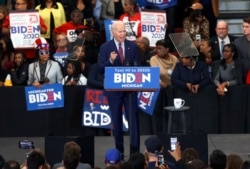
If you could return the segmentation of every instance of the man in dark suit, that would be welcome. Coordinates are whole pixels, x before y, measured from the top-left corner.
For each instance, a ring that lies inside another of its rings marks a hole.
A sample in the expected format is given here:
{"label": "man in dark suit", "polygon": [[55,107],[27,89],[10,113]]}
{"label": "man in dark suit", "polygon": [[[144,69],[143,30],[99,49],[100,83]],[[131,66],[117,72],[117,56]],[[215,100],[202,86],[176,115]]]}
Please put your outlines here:
{"label": "man in dark suit", "polygon": [[[111,112],[111,116],[115,141],[116,148],[123,154],[124,150],[123,142],[124,144],[123,135],[123,121],[122,117],[123,107],[124,105],[126,116],[131,126],[129,126],[130,130],[131,143],[130,144],[130,153],[132,154],[139,151],[139,142],[140,144],[139,133],[138,113],[137,104],[137,92],[121,91],[105,91],[104,93],[107,97],[109,103],[109,107]],[[99,64],[100,72],[104,74],[105,67],[109,67],[114,66],[114,67],[129,66],[137,66],[141,65],[140,62],[139,51],[137,45],[133,42],[126,40],[126,32],[124,23],[121,21],[115,21],[112,25],[111,29],[114,38],[100,46],[100,51]]]}
{"label": "man in dark suit", "polygon": [[233,43],[236,38],[236,37],[233,36],[228,34],[229,30],[228,25],[226,21],[220,20],[222,21],[218,21],[215,29],[216,31],[217,36],[212,37],[210,40],[212,42],[215,52],[215,60],[218,60],[223,58],[222,51],[224,45],[231,43]]}
{"label": "man in dark suit", "polygon": [[250,48],[249,44],[250,40],[250,17],[247,17],[243,19],[242,27],[243,31],[243,36],[240,37],[235,40],[235,45],[238,51],[239,58],[244,64],[244,78],[248,73],[248,72],[250,69]]}

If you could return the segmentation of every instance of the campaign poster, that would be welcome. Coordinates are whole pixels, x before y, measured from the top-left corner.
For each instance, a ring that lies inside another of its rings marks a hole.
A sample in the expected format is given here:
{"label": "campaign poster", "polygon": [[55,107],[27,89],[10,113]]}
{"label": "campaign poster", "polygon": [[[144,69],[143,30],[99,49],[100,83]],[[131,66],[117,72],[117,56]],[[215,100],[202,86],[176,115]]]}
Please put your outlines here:
{"label": "campaign poster", "polygon": [[105,36],[106,34],[106,41],[112,40],[113,38],[111,27],[114,21],[115,20],[104,20]]}
{"label": "campaign poster", "polygon": [[165,39],[166,25],[167,24],[166,13],[165,11],[157,11],[153,10],[151,11],[147,10],[143,10],[142,12],[141,10],[141,25],[142,35],[143,37],[147,37],[150,41],[150,47],[155,47],[155,45],[158,40]]}
{"label": "campaign poster", "polygon": [[9,16],[10,22],[10,34],[11,38],[14,48],[34,48],[34,46],[33,44],[35,40],[36,39],[40,37],[40,21],[39,12],[34,10],[30,11],[16,11],[10,12]]}
{"label": "campaign poster", "polygon": [[133,20],[130,20],[128,16],[124,16],[123,21],[125,25],[126,33],[126,39],[130,41],[136,41],[136,39],[138,35],[139,31],[138,33],[138,28],[140,25],[140,23],[141,21],[139,17]]}
{"label": "campaign poster", "polygon": [[37,110],[44,109],[48,109],[64,107],[64,97],[63,86],[60,84],[43,84],[41,88],[37,88],[33,86],[29,86],[25,87],[25,95],[26,99],[27,111]]}
{"label": "campaign poster", "polygon": [[[86,89],[85,92],[85,94],[82,119],[82,125],[84,126],[98,128],[113,129],[111,117],[111,113],[110,112],[107,98],[104,95],[103,90],[93,89]],[[125,114],[123,111],[123,131],[128,131],[128,122],[125,116]]]}
{"label": "campaign poster", "polygon": [[158,90],[154,92],[138,92],[138,98],[137,96],[138,103],[138,107],[139,109],[147,114],[151,115],[151,116],[153,115],[155,106],[159,93],[160,90]]}

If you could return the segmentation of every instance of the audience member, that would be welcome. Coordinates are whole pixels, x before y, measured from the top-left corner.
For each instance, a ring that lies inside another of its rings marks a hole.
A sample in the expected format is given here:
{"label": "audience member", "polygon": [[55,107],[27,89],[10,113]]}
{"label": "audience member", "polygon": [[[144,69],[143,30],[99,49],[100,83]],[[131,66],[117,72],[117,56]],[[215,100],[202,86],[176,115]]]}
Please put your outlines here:
{"label": "audience member", "polygon": [[78,61],[69,61],[67,64],[67,73],[65,77],[63,78],[62,83],[64,85],[69,86],[82,85],[86,85],[87,83],[87,79],[83,74],[82,76],[81,69],[81,63]]}
{"label": "audience member", "polygon": [[5,20],[5,19],[8,14],[8,10],[4,5],[0,5],[0,39],[2,36],[2,25]]}
{"label": "audience member", "polygon": [[120,20],[122,20],[125,24],[126,32],[126,36],[127,40],[133,41],[137,41],[136,40],[137,37],[141,37],[141,16],[139,12],[138,13],[138,8],[135,0],[124,0],[124,14],[121,15],[119,19]]}
{"label": "audience member", "polygon": [[190,15],[186,17],[183,22],[183,26],[184,32],[190,33],[189,34],[192,39],[192,40],[196,40],[198,36],[199,37],[202,39],[208,39],[209,37],[209,22],[203,14],[202,12],[203,8],[202,4],[198,3],[193,3],[191,7],[188,8],[187,13]]}
{"label": "audience member", "polygon": [[[6,161],[4,165],[3,169],[20,169],[20,165],[17,161],[11,160],[7,161]],[[0,168],[2,168],[1,165]]]}
{"label": "audience member", "polygon": [[[250,34],[250,17],[248,17],[243,19],[243,33],[244,35],[242,37],[238,38],[234,41],[234,45],[235,44],[238,51],[239,58],[241,59],[244,64],[244,68],[245,74],[250,68],[250,52],[249,48]],[[247,49],[249,50],[246,50]]]}
{"label": "audience member", "polygon": [[179,61],[175,55],[170,54],[171,43],[169,39],[161,39],[163,40],[158,40],[156,43],[156,55],[151,57],[150,60],[150,66],[153,67],[159,67],[160,69],[160,85],[162,88],[166,88],[167,86],[171,85],[171,76],[177,62],[178,63]]}
{"label": "audience member", "polygon": [[205,63],[200,61],[197,61],[197,57],[193,56],[186,56],[188,57],[183,57],[181,58],[181,62],[176,64],[175,68],[172,74],[171,81],[172,79],[172,84],[183,90],[187,90],[191,92],[192,93],[197,93],[198,91],[199,90],[205,87],[210,84],[211,80],[210,81],[210,76],[208,70],[208,69]]}
{"label": "audience member", "polygon": [[[33,150],[28,156],[26,162],[26,168],[29,169],[46,169],[46,167],[45,167],[47,164],[45,160],[45,158],[44,154],[42,154],[40,150]],[[49,169],[48,167],[47,169]]]}
{"label": "audience member", "polygon": [[229,28],[227,22],[223,20],[219,21],[218,21],[215,29],[216,31],[216,36],[212,37],[210,40],[213,45],[215,52],[215,56],[216,60],[223,59],[223,52],[222,52],[224,45],[231,43],[233,43],[236,38],[236,37],[233,36],[229,34]]}
{"label": "audience member", "polygon": [[[16,0],[15,3],[15,10],[18,11],[23,11],[33,9],[34,0]],[[29,48],[25,49],[17,49],[15,50],[20,50],[25,53],[26,57],[26,61],[29,63],[33,62],[35,59],[35,50],[32,48]],[[7,15],[5,20],[3,24],[3,26],[2,33],[8,36],[10,36],[10,20],[9,15]],[[39,18],[40,22],[40,26],[39,26],[41,34],[46,34],[48,29],[42,17]],[[20,39],[12,39],[12,41],[18,40]]]}
{"label": "audience member", "polygon": [[198,159],[194,159],[194,160],[189,162],[189,163],[186,164],[188,169],[207,169],[207,166],[206,165],[202,160]]}
{"label": "audience member", "polygon": [[[68,1],[68,13],[69,14],[73,11],[77,9],[77,10],[81,11],[82,15],[83,13],[83,18],[88,19],[92,19],[93,17],[93,7],[91,3],[91,0],[70,0],[72,1]],[[70,19],[71,18],[67,18],[69,22]],[[83,24],[83,19],[82,22]],[[68,16],[70,15],[68,15],[66,15]]]}
{"label": "audience member", "polygon": [[156,165],[157,166],[160,166],[158,167],[166,169],[167,167],[167,166],[171,168],[172,167],[168,165],[170,164],[165,161],[166,160],[159,162],[159,157],[160,155],[163,156],[163,151],[164,149],[162,141],[156,136],[151,136],[147,138],[144,143],[146,148],[145,153],[148,159],[148,169],[154,169]]}
{"label": "audience member", "polygon": [[176,168],[181,169],[187,169],[187,167],[186,163],[182,158],[182,156],[181,147],[179,143],[176,144],[176,149],[172,151],[170,150],[168,150],[168,153],[174,158],[175,162]]}
{"label": "audience member", "polygon": [[106,151],[104,163],[106,167],[109,166],[113,166],[117,169],[118,169],[120,164],[122,163],[121,154],[119,150],[117,149],[116,149],[113,148],[109,149]]}
{"label": "audience member", "polygon": [[227,157],[226,165],[225,169],[241,169],[241,167],[243,163],[243,161],[241,157],[237,154],[231,154],[227,155]]}
{"label": "audience member", "polygon": [[7,75],[8,74],[6,70],[2,69],[2,65],[0,63],[0,87],[3,87],[4,85],[5,80]]}
{"label": "audience member", "polygon": [[185,148],[183,152],[182,151],[182,155],[181,157],[185,162],[186,163],[192,162],[194,160],[199,159],[199,154],[197,150],[193,148],[189,147],[191,148]]}
{"label": "audience member", "polygon": [[[69,42],[66,34],[60,33],[55,35],[54,44],[55,49],[56,49],[54,54],[53,55],[54,60],[60,63],[60,64],[63,68],[65,65],[65,58],[69,57],[68,56],[68,44]],[[63,69],[63,73],[65,74],[65,72]]]}
{"label": "audience member", "polygon": [[146,169],[148,168],[146,163],[145,156],[141,153],[138,152],[134,154],[128,159],[128,161],[131,165],[132,163],[133,169]]}
{"label": "audience member", "polygon": [[5,163],[5,160],[1,154],[0,155],[0,169],[2,169]]}
{"label": "audience member", "polygon": [[[104,95],[106,95],[109,103],[110,113],[111,111],[111,117],[113,124],[114,133],[115,141],[116,148],[122,153],[124,153],[123,126],[122,120],[123,110],[123,106],[124,106],[127,119],[131,121],[129,127],[131,131],[131,142],[130,149],[132,154],[139,151],[139,147],[140,139],[138,118],[137,99],[137,92],[117,91],[104,91]],[[130,41],[126,40],[126,33],[125,26],[124,22],[120,21],[116,21],[112,24],[111,29],[114,39],[111,40],[103,44],[100,48],[99,71],[104,74],[105,67],[116,66],[134,65],[136,61],[136,65],[140,66],[139,50],[135,43]],[[129,99],[133,104],[131,105],[128,103]],[[131,114],[134,117],[130,117]]]}
{"label": "audience member", "polygon": [[246,160],[247,161],[244,161],[240,169],[250,169],[250,161]]}
{"label": "audience member", "polygon": [[214,79],[214,83],[217,87],[217,93],[222,96],[224,96],[226,93],[228,89],[226,89],[230,86],[238,85],[243,83],[243,72],[244,74],[243,64],[240,59],[239,61],[238,59],[237,50],[234,44],[228,44],[223,47],[223,52],[224,58],[221,60],[217,62],[214,62],[213,69],[214,75],[215,75]]}
{"label": "audience member", "polygon": [[204,7],[203,10],[204,15],[209,21],[209,33],[210,37],[212,37],[216,35],[215,30],[216,25],[218,16],[219,16],[219,0],[191,0],[194,2],[200,2],[203,6]]}
{"label": "audience member", "polygon": [[0,58],[0,62],[2,67],[2,69],[6,70],[8,73],[14,66],[13,62],[14,60],[14,55],[15,49],[14,51],[13,45],[10,38],[7,36],[3,36],[1,37],[0,38],[0,45],[1,49],[0,54],[1,54]]}
{"label": "audience member", "polygon": [[225,169],[226,165],[227,158],[226,154],[222,151],[218,149],[214,149],[216,150],[213,150],[209,157],[209,167],[211,167],[213,169]]}
{"label": "audience member", "polygon": [[[57,169],[59,167],[65,167],[67,169],[76,168],[77,169],[92,169],[92,168],[89,164],[85,163],[80,163],[81,152],[81,148],[77,143],[73,141],[68,141],[70,142],[66,142],[64,145],[63,157],[62,162],[56,163],[53,165],[52,169]],[[66,160],[66,166],[65,166],[64,160]],[[69,157],[72,156],[74,157]],[[66,167],[67,166],[68,166],[68,168]]]}
{"label": "audience member", "polygon": [[80,28],[81,29],[85,29],[86,27],[84,26],[82,22],[83,18],[83,13],[78,9],[74,9],[70,14],[70,20],[67,22],[55,28],[54,31],[55,34],[60,34],[62,33],[67,35],[69,42],[75,42],[77,38],[77,33],[76,35],[75,31]]}
{"label": "audience member", "polygon": [[152,55],[151,54],[150,47],[150,43],[148,38],[146,37],[139,37],[136,39],[136,43],[139,49],[140,53],[140,57],[142,66],[150,66],[149,62]]}
{"label": "audience member", "polygon": [[213,46],[211,42],[210,43],[209,39],[202,39],[199,47],[199,56],[198,60],[201,61],[205,61],[206,57],[208,57],[209,53],[211,54],[212,49],[213,51]]}
{"label": "audience member", "polygon": [[102,2],[101,19],[105,20],[106,19],[111,19],[111,20],[115,19],[119,19],[120,17],[124,12],[123,8],[124,0],[103,0],[100,2]]}
{"label": "audience member", "polygon": [[36,8],[35,9],[39,11],[40,16],[44,19],[46,26],[47,24],[48,29],[46,34],[42,34],[41,37],[43,37],[48,41],[50,45],[53,45],[53,29],[65,23],[66,21],[65,13],[64,8],[60,2],[56,2],[56,0],[41,0],[40,3],[40,5],[36,6]]}
{"label": "audience member", "polygon": [[74,55],[80,63],[81,65],[81,72],[87,79],[92,66],[89,62],[85,61],[85,45],[84,47],[81,43],[80,45],[76,45],[73,49],[74,51]]}
{"label": "audience member", "polygon": [[26,63],[26,57],[24,53],[20,52],[16,52],[14,55],[14,67],[15,68],[11,69],[10,76],[11,74],[11,79],[13,86],[25,86],[27,85],[28,75],[28,63]]}
{"label": "audience member", "polygon": [[93,64],[90,70],[88,77],[87,83],[88,87],[98,89],[104,89],[104,75],[99,72],[99,68],[98,63],[94,63],[96,64]]}
{"label": "audience member", "polygon": [[63,78],[62,72],[60,67],[59,63],[49,59],[49,45],[47,41],[43,38],[38,38],[37,40],[36,38],[35,45],[38,50],[39,48],[38,55],[38,61],[36,61],[32,63],[29,65],[28,76],[28,80],[27,84],[30,85],[32,85],[39,88],[44,84],[50,84],[57,83],[61,83]]}

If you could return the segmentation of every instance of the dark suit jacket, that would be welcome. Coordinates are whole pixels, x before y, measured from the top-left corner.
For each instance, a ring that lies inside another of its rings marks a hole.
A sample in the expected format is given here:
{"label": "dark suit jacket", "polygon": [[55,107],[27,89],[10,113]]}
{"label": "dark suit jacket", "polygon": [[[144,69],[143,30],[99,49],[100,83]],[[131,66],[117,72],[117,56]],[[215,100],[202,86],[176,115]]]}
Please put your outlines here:
{"label": "dark suit jacket", "polygon": [[[139,66],[141,65],[140,60],[139,51],[137,45],[133,42],[126,40],[125,41],[125,59],[123,64],[120,59],[118,50],[116,45],[114,39],[112,40],[107,42],[101,45],[100,49],[99,64],[99,71],[102,73],[104,73],[105,69],[105,67],[110,67],[133,66]],[[105,95],[112,98],[118,98],[122,97],[123,92],[116,91],[114,92],[109,92],[105,91]],[[115,52],[118,54],[114,62],[115,63],[111,63],[109,58],[111,52]]]}
{"label": "dark suit jacket", "polygon": [[[214,53],[214,58],[215,56],[214,60],[220,60],[220,52],[219,41],[218,36],[215,36],[210,39],[210,40],[213,45],[213,48],[215,52]],[[230,43],[234,43],[234,41],[237,37],[230,35],[228,35],[230,42]]]}

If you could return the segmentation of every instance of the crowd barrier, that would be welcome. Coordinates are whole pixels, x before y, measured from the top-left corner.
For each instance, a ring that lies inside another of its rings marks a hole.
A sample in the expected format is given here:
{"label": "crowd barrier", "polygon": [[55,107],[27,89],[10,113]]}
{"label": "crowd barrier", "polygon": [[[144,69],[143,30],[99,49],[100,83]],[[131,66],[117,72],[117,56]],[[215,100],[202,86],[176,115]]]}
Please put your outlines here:
{"label": "crowd barrier", "polygon": [[[167,132],[167,126],[168,114],[164,110],[164,106],[173,106],[173,98],[177,97],[182,98],[186,101],[185,105],[191,108],[187,113],[187,125],[189,133],[204,132],[209,134],[226,133],[249,133],[250,129],[250,124],[247,122],[250,121],[250,106],[249,102],[250,94],[250,86],[242,85],[230,87],[228,92],[224,97],[218,96],[216,90],[215,86],[212,85],[200,90],[196,95],[189,92],[180,90],[170,85],[166,90],[161,90],[156,106],[154,115],[152,117],[142,112],[139,113],[141,134],[146,135],[155,134],[158,132]],[[0,137],[36,137],[53,135],[54,136],[76,136],[97,135],[101,135],[100,129],[91,128],[82,126],[82,111],[85,91],[86,87],[80,86],[70,87],[66,86],[64,88],[65,102],[64,108],[60,108],[27,112],[25,98],[24,87],[4,87],[0,88]],[[176,130],[178,130],[178,117],[176,117]]]}

